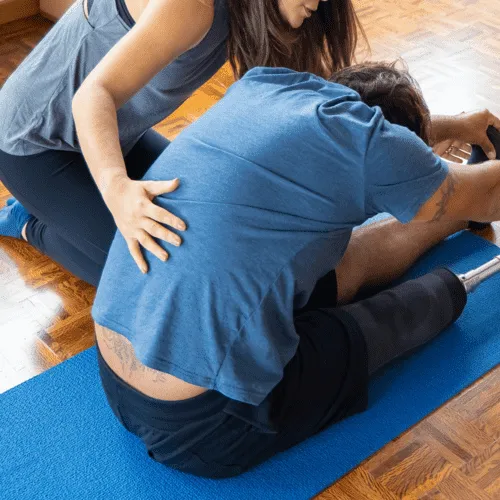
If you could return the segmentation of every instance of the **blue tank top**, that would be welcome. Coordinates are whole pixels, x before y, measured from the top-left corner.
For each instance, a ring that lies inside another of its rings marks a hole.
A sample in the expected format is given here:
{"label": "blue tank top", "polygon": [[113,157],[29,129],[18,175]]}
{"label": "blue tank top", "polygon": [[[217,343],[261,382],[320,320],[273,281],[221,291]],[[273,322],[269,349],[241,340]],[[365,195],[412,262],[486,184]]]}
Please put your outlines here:
{"label": "blue tank top", "polygon": [[[117,9],[119,14],[129,27],[133,27],[135,23],[135,22],[130,13],[125,2],[125,0],[116,0]],[[89,2],[92,1],[93,3],[93,0],[89,0]],[[90,12],[90,8],[89,6],[89,10]]]}
{"label": "blue tank top", "polygon": [[[80,151],[72,114],[72,100],[76,92],[87,76],[107,53],[132,28],[120,14],[116,0],[93,0],[88,19],[84,15],[83,0],[77,0],[11,76],[0,91],[0,149],[9,154],[22,156],[40,153],[48,150]],[[118,110],[118,120],[120,141],[124,155],[129,152],[144,132],[171,114],[196,90],[214,75],[227,59],[228,16],[226,0],[215,0],[215,13],[212,27],[199,45],[181,55],[159,73],[142,89]]]}

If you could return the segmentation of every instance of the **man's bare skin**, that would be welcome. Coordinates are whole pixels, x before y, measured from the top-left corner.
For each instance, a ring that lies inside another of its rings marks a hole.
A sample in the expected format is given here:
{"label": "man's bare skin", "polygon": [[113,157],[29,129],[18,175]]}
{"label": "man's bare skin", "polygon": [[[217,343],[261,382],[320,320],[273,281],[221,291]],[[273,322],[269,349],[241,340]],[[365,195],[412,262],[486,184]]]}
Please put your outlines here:
{"label": "man's bare skin", "polygon": [[169,401],[185,400],[204,393],[208,389],[187,383],[169,374],[149,368],[140,362],[135,355],[134,349],[130,342],[123,336],[95,323],[96,339],[102,356],[108,365],[116,375],[138,391],[152,398]]}

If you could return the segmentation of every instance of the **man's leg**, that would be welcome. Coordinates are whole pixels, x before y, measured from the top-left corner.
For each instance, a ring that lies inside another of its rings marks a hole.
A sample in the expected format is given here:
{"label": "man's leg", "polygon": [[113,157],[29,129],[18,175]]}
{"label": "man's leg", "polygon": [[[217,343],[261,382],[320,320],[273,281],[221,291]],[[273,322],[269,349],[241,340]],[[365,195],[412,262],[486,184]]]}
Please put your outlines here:
{"label": "man's leg", "polygon": [[384,288],[404,274],[422,255],[447,237],[461,230],[466,229],[468,223],[464,221],[452,222],[418,222],[403,224],[393,217],[384,220],[378,221],[353,231],[347,250],[336,268],[338,288],[338,305],[348,304],[361,292]]}
{"label": "man's leg", "polygon": [[[428,342],[450,325],[460,316],[467,301],[467,296],[464,286],[456,275],[447,269],[438,269],[416,279],[406,281],[395,287],[386,289],[387,285],[404,274],[421,255],[445,238],[467,227],[467,222],[433,222],[402,224],[392,217],[360,228],[354,231],[345,255],[337,269],[338,295],[338,307],[329,312],[345,320],[347,326],[356,329],[365,339],[368,358],[368,372],[371,376],[379,369],[395,359],[412,351]],[[380,292],[362,300],[352,301],[358,292],[374,287],[382,288]]]}

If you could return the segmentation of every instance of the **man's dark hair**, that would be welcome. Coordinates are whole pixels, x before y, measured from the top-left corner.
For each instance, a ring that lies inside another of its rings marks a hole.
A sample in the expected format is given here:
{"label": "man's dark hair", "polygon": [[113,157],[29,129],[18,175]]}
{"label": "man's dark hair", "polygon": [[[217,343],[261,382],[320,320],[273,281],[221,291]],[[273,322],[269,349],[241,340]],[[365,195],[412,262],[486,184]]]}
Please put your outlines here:
{"label": "man's dark hair", "polygon": [[430,137],[430,113],[417,81],[410,75],[406,66],[402,70],[395,67],[402,62],[398,60],[392,63],[378,62],[371,62],[355,65],[338,71],[331,77],[330,81],[341,84],[354,90],[359,94],[363,102],[370,106],[379,106],[387,120],[392,123],[406,127],[414,132],[425,142],[429,145]]}

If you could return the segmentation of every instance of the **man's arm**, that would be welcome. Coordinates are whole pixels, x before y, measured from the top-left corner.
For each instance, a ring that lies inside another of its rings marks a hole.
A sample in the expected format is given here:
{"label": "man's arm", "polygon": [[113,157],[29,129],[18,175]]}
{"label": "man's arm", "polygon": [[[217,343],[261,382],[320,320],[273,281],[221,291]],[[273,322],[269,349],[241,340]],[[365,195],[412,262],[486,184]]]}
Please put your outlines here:
{"label": "man's arm", "polygon": [[427,221],[474,220],[480,222],[489,222],[500,220],[500,161],[490,161],[472,166],[453,164],[449,164],[449,173],[437,191],[421,207],[412,221]]}
{"label": "man's arm", "polygon": [[430,144],[432,148],[437,144],[449,140],[458,140],[468,144],[479,145],[488,156],[492,160],[496,158],[495,148],[487,136],[488,127],[492,126],[500,130],[500,120],[494,115],[487,110],[477,112],[465,113],[454,116],[432,116],[431,123]]}

